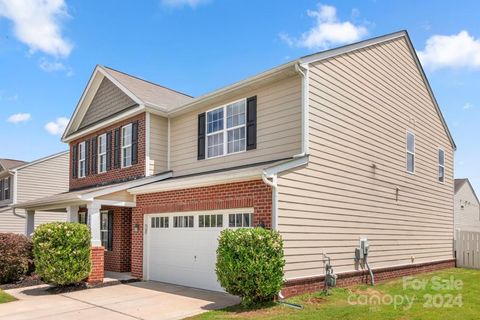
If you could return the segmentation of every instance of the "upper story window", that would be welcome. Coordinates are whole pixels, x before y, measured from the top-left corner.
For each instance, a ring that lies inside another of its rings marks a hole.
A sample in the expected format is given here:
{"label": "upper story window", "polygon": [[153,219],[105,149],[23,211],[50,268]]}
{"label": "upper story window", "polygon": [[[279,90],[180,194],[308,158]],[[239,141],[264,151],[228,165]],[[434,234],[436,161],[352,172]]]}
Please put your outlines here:
{"label": "upper story window", "polygon": [[121,164],[122,168],[131,166],[132,164],[132,124],[129,124],[121,128],[121,138],[122,136],[121,142],[122,140],[121,147]]}
{"label": "upper story window", "polygon": [[79,178],[82,178],[86,176],[86,144],[85,142],[81,142],[78,146],[78,174]]}
{"label": "upper story window", "polygon": [[9,176],[8,178],[0,179],[0,201],[6,200],[10,200],[11,192],[10,193],[11,183],[11,179]]}
{"label": "upper story window", "polygon": [[207,112],[206,120],[207,134],[207,157],[211,158],[244,151],[246,150],[246,99],[241,100]]}
{"label": "upper story window", "polygon": [[438,181],[440,182],[444,182],[445,180],[445,154],[444,150],[440,149],[438,151]]}
{"label": "upper story window", "polygon": [[415,171],[415,136],[412,132],[407,132],[406,139],[406,166],[407,172],[412,173],[416,172]]}
{"label": "upper story window", "polygon": [[101,173],[106,172],[107,160],[107,134],[103,134],[98,137],[98,172]]}

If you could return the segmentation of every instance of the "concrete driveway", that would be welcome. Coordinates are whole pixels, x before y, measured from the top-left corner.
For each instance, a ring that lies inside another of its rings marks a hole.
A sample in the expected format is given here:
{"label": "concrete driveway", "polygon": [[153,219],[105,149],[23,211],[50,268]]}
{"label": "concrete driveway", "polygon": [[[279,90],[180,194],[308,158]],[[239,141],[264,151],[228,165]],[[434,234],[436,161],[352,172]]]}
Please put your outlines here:
{"label": "concrete driveway", "polygon": [[48,287],[46,285],[27,288],[7,290],[8,293],[16,297],[18,301],[0,304],[0,319],[4,320],[9,319],[19,320],[24,319],[115,319],[180,319],[210,310],[222,308],[239,302],[238,298],[226,294],[155,282],[139,282],[128,284],[121,284],[107,287],[83,290],[64,294],[50,294],[44,290]]}

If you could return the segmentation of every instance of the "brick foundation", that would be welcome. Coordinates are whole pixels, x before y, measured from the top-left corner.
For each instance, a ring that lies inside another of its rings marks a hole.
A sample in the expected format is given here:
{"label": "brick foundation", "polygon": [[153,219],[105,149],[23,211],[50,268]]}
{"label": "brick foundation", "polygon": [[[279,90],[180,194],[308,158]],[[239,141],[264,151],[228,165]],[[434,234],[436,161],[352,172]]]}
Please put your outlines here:
{"label": "brick foundation", "polygon": [[131,219],[132,209],[124,207],[106,207],[102,206],[102,210],[109,210],[113,212],[112,249],[111,251],[105,251],[105,264],[104,266],[106,271],[121,272],[130,272],[131,264]]}
{"label": "brick foundation", "polygon": [[103,282],[104,276],[104,248],[103,246],[100,246],[96,247],[92,247],[91,250],[91,254],[92,270],[87,280],[87,283],[91,285],[93,284],[97,284]]}
{"label": "brick foundation", "polygon": [[[133,276],[143,278],[143,234],[144,214],[156,213],[231,209],[234,208],[254,208],[253,223],[256,226],[262,224],[267,227],[271,227],[271,218],[272,192],[270,187],[265,184],[262,180],[249,181],[186,189],[139,195],[136,198],[137,205],[132,211],[132,256],[131,271]],[[136,224],[138,227],[138,232],[133,232]]]}
{"label": "brick foundation", "polygon": [[[435,262],[416,264],[405,266],[380,268],[371,270],[373,271],[376,283],[399,278],[406,276],[429,272],[442,269],[455,267],[455,259],[447,260]],[[287,281],[282,291],[282,295],[285,297],[290,297],[300,294],[319,291],[324,288],[324,276],[318,276],[309,278]],[[355,271],[339,274],[338,273],[337,287],[348,287],[361,284],[370,283],[370,278],[367,271]]]}

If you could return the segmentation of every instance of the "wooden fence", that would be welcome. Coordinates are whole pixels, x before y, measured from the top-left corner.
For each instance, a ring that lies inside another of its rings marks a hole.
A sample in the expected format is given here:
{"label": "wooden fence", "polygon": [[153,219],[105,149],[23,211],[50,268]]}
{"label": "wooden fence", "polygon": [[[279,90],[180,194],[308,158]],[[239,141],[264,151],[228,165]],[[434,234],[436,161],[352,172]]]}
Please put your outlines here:
{"label": "wooden fence", "polygon": [[456,258],[458,267],[480,269],[480,232],[476,232],[456,230]]}

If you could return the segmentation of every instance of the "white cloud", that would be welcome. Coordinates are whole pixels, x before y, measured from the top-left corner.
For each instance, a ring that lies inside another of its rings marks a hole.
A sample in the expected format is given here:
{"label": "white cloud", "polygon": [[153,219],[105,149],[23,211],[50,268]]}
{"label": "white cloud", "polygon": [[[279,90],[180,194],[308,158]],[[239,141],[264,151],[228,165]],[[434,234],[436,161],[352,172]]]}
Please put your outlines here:
{"label": "white cloud", "polygon": [[200,5],[205,4],[210,2],[210,0],[161,0],[162,5],[170,7],[178,7],[189,6],[192,8],[194,8]]}
{"label": "white cloud", "polygon": [[[369,33],[365,26],[355,24],[349,21],[340,21],[337,15],[336,9],[334,6],[326,5],[318,5],[318,10],[308,10],[307,13],[308,16],[315,19],[317,24],[298,38],[292,37],[288,34],[282,33],[279,35],[280,39],[290,46],[294,46],[305,47],[311,49],[326,49],[336,45],[351,43],[360,40]],[[354,17],[358,15],[358,10],[354,10],[353,13]]]}
{"label": "white cloud", "polygon": [[56,57],[67,57],[70,53],[72,49],[72,45],[68,40],[64,38],[61,32],[61,20],[68,17],[67,8],[64,0],[0,0],[0,16],[8,19],[13,22],[14,33],[18,40],[26,44],[32,53],[38,51],[43,51],[43,52]]}
{"label": "white cloud", "polygon": [[31,119],[31,114],[27,113],[18,113],[10,116],[7,120],[8,122],[16,124],[18,123],[25,122]]}
{"label": "white cloud", "polygon": [[55,120],[56,121],[48,122],[45,126],[45,128],[50,134],[55,135],[62,135],[68,125],[69,119],[65,117],[60,117]]}
{"label": "white cloud", "polygon": [[65,65],[63,63],[56,61],[52,61],[54,62],[49,61],[44,58],[43,58],[39,60],[39,65],[42,70],[49,72],[58,71],[62,71],[66,69]]}
{"label": "white cloud", "polygon": [[433,70],[435,69],[448,68],[480,68],[480,39],[476,39],[467,32],[469,31],[462,30],[458,34],[450,35],[434,35],[427,40],[424,50],[418,52],[418,55],[423,65]]}
{"label": "white cloud", "polygon": [[467,110],[473,108],[473,105],[471,103],[467,102],[463,107],[464,110]]}

